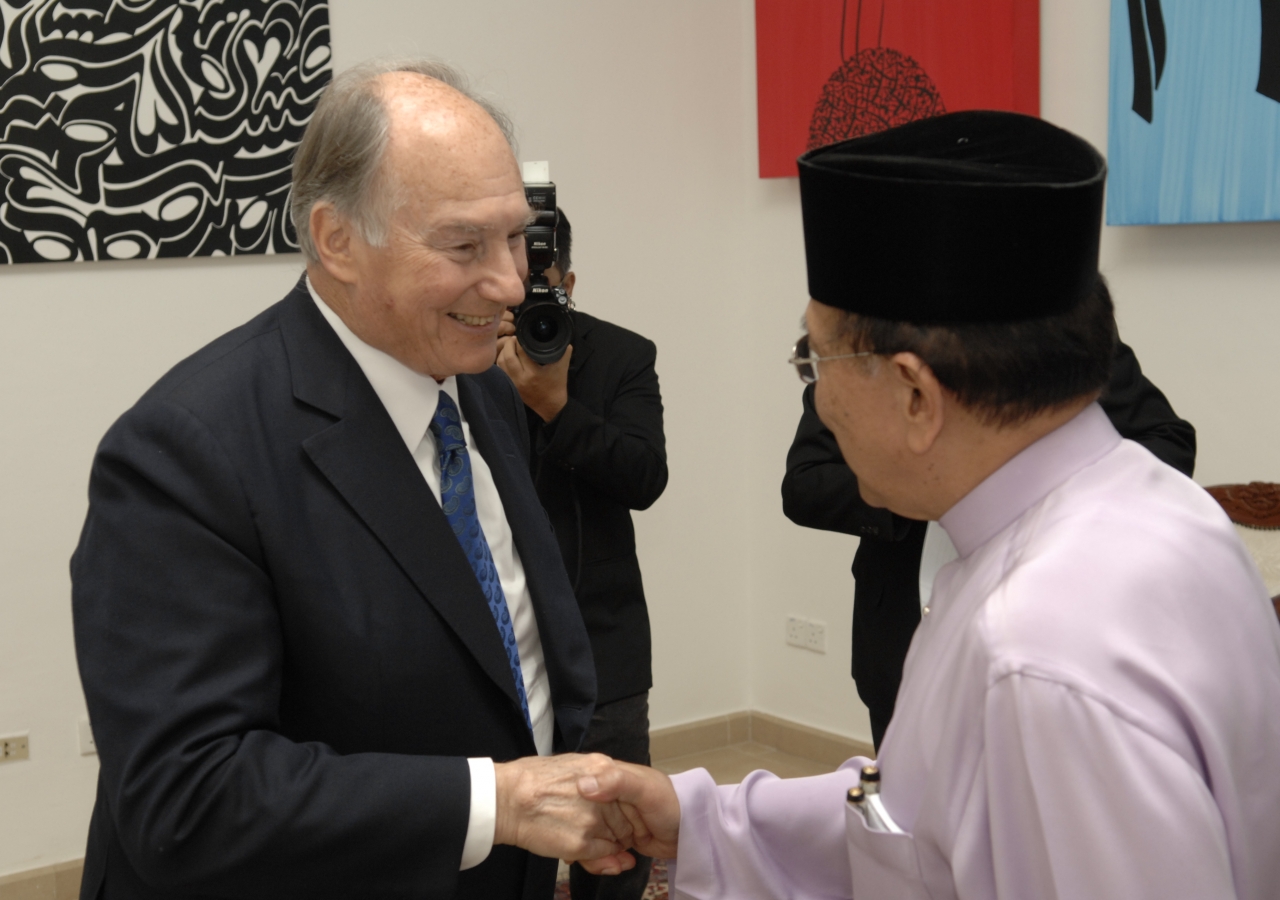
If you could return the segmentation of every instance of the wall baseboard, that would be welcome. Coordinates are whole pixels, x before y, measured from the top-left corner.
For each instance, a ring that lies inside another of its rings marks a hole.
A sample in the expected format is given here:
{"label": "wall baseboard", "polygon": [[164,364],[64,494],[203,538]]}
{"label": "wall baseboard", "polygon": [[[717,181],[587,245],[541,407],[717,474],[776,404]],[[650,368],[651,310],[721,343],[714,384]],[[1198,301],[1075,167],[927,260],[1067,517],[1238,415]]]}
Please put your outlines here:
{"label": "wall baseboard", "polygon": [[71,861],[8,875],[0,875],[0,900],[77,900],[80,890],[83,867],[83,859]]}
{"label": "wall baseboard", "polygon": [[763,712],[747,710],[651,731],[650,740],[650,755],[655,760],[664,760],[750,741],[773,747],[784,752],[835,767],[850,757],[861,755],[874,758],[875,754],[872,745],[857,740],[790,721]]}

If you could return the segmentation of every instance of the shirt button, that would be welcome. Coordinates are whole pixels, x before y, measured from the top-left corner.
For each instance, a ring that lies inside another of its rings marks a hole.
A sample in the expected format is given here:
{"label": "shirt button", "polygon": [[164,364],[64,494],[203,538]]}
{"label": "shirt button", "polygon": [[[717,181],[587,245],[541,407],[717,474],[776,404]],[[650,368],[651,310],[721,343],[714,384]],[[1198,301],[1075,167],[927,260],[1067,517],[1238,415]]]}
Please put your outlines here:
{"label": "shirt button", "polygon": [[922,614],[925,616],[930,615],[931,607],[927,605],[922,609]]}

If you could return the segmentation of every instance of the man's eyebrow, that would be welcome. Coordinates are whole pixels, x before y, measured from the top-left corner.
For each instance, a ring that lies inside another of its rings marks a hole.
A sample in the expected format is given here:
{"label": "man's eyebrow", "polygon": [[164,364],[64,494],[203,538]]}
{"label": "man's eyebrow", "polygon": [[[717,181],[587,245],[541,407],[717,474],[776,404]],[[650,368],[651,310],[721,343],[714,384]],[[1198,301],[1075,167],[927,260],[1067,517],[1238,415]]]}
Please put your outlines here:
{"label": "man's eyebrow", "polygon": [[[429,229],[428,235],[479,235],[498,229],[492,224],[483,224],[462,220],[446,222]],[[532,212],[513,230],[522,230],[535,221],[535,216]]]}
{"label": "man's eyebrow", "polygon": [[489,226],[463,221],[455,221],[441,224],[429,229],[429,234],[456,234],[477,235],[493,229]]}

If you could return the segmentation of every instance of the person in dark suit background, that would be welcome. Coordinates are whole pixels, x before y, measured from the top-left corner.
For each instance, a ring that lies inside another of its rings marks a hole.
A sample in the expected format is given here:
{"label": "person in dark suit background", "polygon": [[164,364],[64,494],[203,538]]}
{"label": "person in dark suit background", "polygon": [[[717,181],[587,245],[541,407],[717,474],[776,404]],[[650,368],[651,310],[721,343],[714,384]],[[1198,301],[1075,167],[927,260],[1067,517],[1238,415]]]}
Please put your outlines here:
{"label": "person in dark suit background", "polygon": [[545,755],[578,748],[592,713],[596,689],[588,639],[557,546],[530,480],[525,409],[509,378],[493,366],[501,312],[523,296],[528,206],[502,114],[467,95],[459,75],[435,63],[361,66],[340,75],[326,91],[294,160],[293,208],[307,275],[282,301],[177,365],[110,428],[92,464],[87,519],[72,564],[76,652],[102,764],[81,892],[84,898],[253,897],[550,898],[557,857],[577,858],[616,848],[610,814],[577,800],[576,782],[593,758]]}
{"label": "person in dark suit background", "polygon": [[[511,313],[499,339],[498,365],[510,375],[526,405],[532,449],[531,467],[537,493],[550,517],[587,628],[599,682],[597,704],[582,749],[633,763],[649,764],[648,691],[652,685],[650,628],[630,511],[647,509],[661,496],[668,479],[655,345],[640,335],[575,309],[570,347],[559,361],[542,366],[532,361],[516,341]],[[636,867],[617,876],[595,876],[575,864],[569,873],[572,900],[638,900],[646,889],[650,860],[638,855]],[[572,270],[572,228],[562,209],[558,211],[555,264],[545,272],[552,288],[561,284],[572,299],[577,274]]]}
{"label": "person in dark suit background", "polygon": [[[869,505],[860,498],[856,477],[844,461],[834,436],[821,422],[814,407],[814,386],[809,384],[803,392],[803,412],[787,460],[781,489],[784,514],[798,525],[860,537],[851,569],[855,580],[851,671],[860,697],[869,709],[874,744],[878,749],[893,714],[905,658],[922,613],[922,591],[927,593],[938,568],[946,560],[945,551],[931,548],[925,574],[921,575],[930,523],[912,520]],[[1099,402],[1121,436],[1143,445],[1162,461],[1189,476],[1193,473],[1196,446],[1194,426],[1178,417],[1161,391],[1144,376],[1132,348],[1118,341],[1109,384]],[[935,527],[935,533],[945,542],[945,533]]]}

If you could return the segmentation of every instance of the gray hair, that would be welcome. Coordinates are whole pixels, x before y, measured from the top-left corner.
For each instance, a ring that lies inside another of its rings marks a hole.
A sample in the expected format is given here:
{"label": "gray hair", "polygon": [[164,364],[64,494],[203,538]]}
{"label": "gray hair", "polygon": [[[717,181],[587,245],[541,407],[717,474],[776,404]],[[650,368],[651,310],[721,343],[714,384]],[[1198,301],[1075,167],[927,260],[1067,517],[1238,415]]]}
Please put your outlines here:
{"label": "gray hair", "polygon": [[515,141],[511,120],[491,102],[471,91],[464,74],[446,64],[430,60],[375,60],[358,65],[337,75],[323,93],[293,158],[290,210],[300,249],[309,263],[320,261],[309,231],[311,211],[317,202],[327,201],[350,222],[362,239],[375,246],[384,246],[390,217],[401,202],[396,185],[381,171],[388,140],[389,122],[378,81],[382,75],[397,72],[415,73],[443,82],[478,104],[495,122],[514,151]]}

